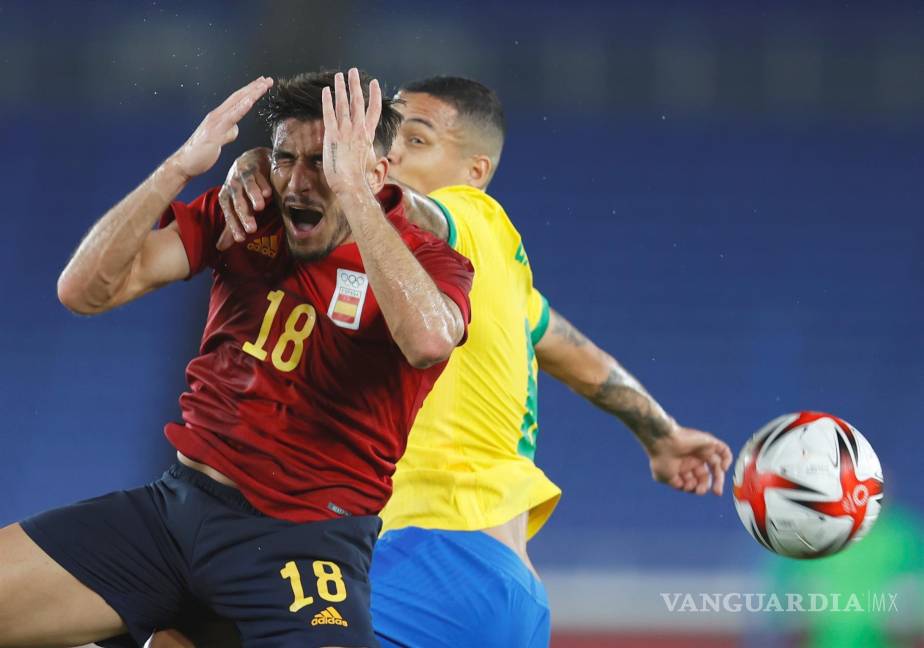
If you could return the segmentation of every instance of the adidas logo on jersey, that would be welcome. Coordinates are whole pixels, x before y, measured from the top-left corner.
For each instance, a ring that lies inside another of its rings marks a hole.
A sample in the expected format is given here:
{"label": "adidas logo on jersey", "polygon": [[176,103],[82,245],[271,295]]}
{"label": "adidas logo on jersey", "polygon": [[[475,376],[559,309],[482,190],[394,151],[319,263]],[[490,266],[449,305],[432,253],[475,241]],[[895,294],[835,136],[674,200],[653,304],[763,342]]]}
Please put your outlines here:
{"label": "adidas logo on jersey", "polygon": [[255,238],[247,244],[247,250],[254,251],[274,259],[278,252],[278,235],[274,235],[272,236],[266,236]]}
{"label": "adidas logo on jersey", "polygon": [[324,625],[339,625],[344,627],[348,627],[348,623],[332,606],[326,607],[326,609],[315,615],[311,622],[311,626]]}

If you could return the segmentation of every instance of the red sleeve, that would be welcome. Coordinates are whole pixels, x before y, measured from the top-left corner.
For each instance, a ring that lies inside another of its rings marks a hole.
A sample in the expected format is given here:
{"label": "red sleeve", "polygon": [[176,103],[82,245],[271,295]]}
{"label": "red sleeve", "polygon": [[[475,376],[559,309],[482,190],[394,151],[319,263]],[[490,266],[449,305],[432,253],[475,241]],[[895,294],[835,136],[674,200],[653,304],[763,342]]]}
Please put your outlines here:
{"label": "red sleeve", "polygon": [[467,337],[467,330],[471,317],[471,307],[469,297],[474,273],[474,269],[469,259],[453,250],[445,242],[429,236],[425,241],[413,250],[413,254],[423,268],[431,277],[439,290],[445,294],[456,303],[462,315],[465,328],[459,344],[463,344]]}
{"label": "red sleeve", "polygon": [[207,191],[188,204],[178,201],[173,202],[163,214],[159,226],[161,228],[165,227],[175,220],[178,224],[180,236],[186,251],[190,268],[190,277],[196,274],[206,267],[215,267],[219,253],[215,246],[224,226],[223,213],[218,202],[219,187]]}

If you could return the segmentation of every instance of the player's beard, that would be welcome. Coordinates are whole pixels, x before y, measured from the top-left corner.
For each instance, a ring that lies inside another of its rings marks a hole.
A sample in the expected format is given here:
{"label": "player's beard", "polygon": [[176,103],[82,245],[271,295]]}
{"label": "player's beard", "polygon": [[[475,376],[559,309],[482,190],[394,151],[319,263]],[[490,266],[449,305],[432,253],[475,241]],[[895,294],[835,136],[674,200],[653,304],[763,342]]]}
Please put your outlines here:
{"label": "player's beard", "polygon": [[351,232],[349,224],[342,210],[337,209],[330,213],[325,215],[323,219],[331,219],[335,221],[334,230],[327,243],[323,248],[306,250],[300,248],[300,242],[292,239],[289,229],[285,228],[287,242],[291,255],[296,261],[306,263],[323,259],[348,238]]}

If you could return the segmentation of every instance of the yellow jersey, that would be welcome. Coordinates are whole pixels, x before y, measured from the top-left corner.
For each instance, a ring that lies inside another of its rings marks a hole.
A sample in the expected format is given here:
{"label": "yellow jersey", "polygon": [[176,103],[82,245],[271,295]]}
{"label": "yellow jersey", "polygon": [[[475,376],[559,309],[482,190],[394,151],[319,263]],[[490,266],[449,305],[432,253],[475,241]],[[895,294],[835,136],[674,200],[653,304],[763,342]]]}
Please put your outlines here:
{"label": "yellow jersey", "polygon": [[533,348],[548,327],[548,301],[533,287],[531,270],[520,236],[500,204],[481,190],[466,186],[453,186],[436,190],[430,197],[442,208],[449,225],[449,244],[472,261],[476,271],[471,291],[472,317],[466,343],[455,350],[416,418],[409,437],[406,453],[398,464],[393,480],[394,493],[382,512],[383,531],[411,526],[449,530],[476,530],[499,525],[529,510],[528,537],[532,537],[549,518],[562,493],[534,463],[537,429],[537,362]]}

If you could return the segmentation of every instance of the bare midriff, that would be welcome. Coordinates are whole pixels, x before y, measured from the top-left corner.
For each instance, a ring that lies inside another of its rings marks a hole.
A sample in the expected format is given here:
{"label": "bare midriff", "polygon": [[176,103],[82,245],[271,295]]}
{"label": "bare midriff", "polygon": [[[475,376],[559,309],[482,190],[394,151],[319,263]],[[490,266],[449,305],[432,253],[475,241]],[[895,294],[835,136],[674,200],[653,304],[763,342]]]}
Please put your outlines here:
{"label": "bare midriff", "polygon": [[527,525],[529,512],[525,511],[503,524],[493,527],[482,529],[483,532],[509,547],[518,556],[538,580],[538,575],[528,556],[526,548],[527,542]]}
{"label": "bare midriff", "polygon": [[220,472],[209,466],[195,461],[186,456],[177,450],[177,458],[182,464],[192,469],[202,473],[214,480],[224,485],[237,488],[236,483]]}

